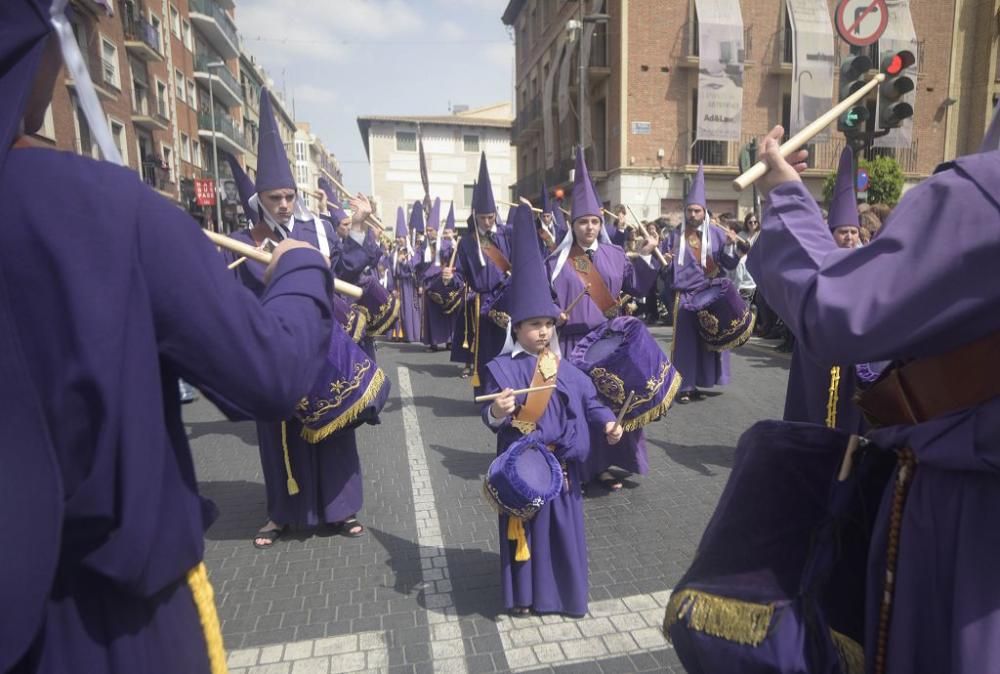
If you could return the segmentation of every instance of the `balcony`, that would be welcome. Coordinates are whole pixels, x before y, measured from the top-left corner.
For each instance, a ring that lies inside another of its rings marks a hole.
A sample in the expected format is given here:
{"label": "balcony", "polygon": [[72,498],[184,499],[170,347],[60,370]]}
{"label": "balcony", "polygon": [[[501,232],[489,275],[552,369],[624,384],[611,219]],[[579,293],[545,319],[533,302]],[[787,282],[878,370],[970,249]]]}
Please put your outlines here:
{"label": "balcony", "polygon": [[588,62],[588,78],[591,85],[602,81],[610,76],[611,71],[608,58],[608,38],[606,25],[599,25],[593,35],[591,49]]}
{"label": "balcony", "polygon": [[542,171],[535,171],[524,176],[520,177],[516,184],[516,196],[528,198],[530,200],[536,199],[541,192]]}
{"label": "balcony", "polygon": [[527,105],[522,109],[518,109],[517,114],[512,126],[512,143],[516,145],[518,140],[540,130],[542,123],[542,116],[541,95],[536,95],[528,101]]}
{"label": "balcony", "polygon": [[163,168],[159,162],[153,161],[142,161],[140,168],[140,172],[143,182],[148,185],[161,194],[173,200],[176,200],[176,194],[171,191],[172,187],[169,182],[169,171]]}
{"label": "balcony", "polygon": [[225,67],[208,68],[207,64],[213,61],[219,61],[208,55],[199,55],[196,60],[193,76],[207,88],[211,82],[213,97],[227,108],[242,105],[242,89],[239,83],[229,70]]}
{"label": "balcony", "polygon": [[[117,68],[115,64],[105,59],[89,56],[85,51],[83,53],[85,63],[96,92],[100,98],[107,100],[117,100],[120,93],[120,79],[116,81]],[[77,86],[71,76],[65,80],[66,86],[75,88]]]}
{"label": "balcony", "polygon": [[123,14],[124,33],[125,37],[124,45],[127,51],[138,59],[148,62],[162,62],[164,57],[161,50],[159,33],[152,24],[141,18],[126,19]]}
{"label": "balcony", "polygon": [[161,101],[145,95],[137,96],[132,111],[132,120],[135,125],[149,131],[164,131],[168,129],[170,124],[169,117],[166,113],[166,105]]}
{"label": "balcony", "polygon": [[[245,137],[232,118],[227,115],[216,113],[214,122],[216,130],[214,137],[218,147],[232,154],[238,155],[244,152],[246,145]],[[199,137],[208,142],[213,141],[212,118],[209,113],[199,113],[198,117],[199,129]]]}
{"label": "balcony", "polygon": [[215,49],[227,59],[239,57],[239,38],[236,25],[216,0],[189,0],[189,11],[191,21]]}

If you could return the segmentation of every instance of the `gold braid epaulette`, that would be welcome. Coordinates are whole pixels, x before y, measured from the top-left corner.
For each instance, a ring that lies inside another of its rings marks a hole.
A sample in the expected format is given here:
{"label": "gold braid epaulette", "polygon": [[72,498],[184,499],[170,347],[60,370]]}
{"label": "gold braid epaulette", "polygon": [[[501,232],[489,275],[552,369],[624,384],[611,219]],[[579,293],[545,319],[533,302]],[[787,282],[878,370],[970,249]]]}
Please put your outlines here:
{"label": "gold braid epaulette", "polygon": [[757,646],[766,638],[775,609],[774,604],[763,604],[748,602],[690,589],[683,589],[672,594],[667,606],[663,626],[664,633],[669,641],[669,629],[679,620],[683,620],[690,629],[744,645]]}

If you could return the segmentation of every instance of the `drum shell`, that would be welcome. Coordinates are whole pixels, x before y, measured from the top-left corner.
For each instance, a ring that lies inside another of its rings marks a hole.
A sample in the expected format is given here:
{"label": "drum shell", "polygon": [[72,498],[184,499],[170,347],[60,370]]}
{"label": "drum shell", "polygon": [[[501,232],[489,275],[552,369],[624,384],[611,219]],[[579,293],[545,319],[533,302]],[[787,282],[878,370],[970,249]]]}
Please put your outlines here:
{"label": "drum shell", "polygon": [[720,351],[732,349],[742,345],[748,341],[752,333],[755,322],[755,316],[735,285],[727,278],[718,278],[710,281],[708,285],[697,290],[684,293],[681,297],[680,305],[681,309],[694,312],[697,317],[699,335],[709,350]]}

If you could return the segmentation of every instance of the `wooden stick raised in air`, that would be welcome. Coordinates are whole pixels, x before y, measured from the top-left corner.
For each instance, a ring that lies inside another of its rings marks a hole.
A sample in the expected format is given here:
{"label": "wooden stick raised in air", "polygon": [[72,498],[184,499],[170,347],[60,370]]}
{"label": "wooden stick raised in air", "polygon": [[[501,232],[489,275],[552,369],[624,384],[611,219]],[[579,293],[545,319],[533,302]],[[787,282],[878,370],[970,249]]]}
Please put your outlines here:
{"label": "wooden stick raised in air", "polygon": [[[514,395],[518,395],[555,388],[557,384],[551,384],[547,385],[512,390]],[[503,395],[503,391],[499,393],[477,396],[474,399],[476,403],[489,402],[495,400]]]}
{"label": "wooden stick raised in air", "polygon": [[[873,89],[886,79],[885,73],[879,73],[853,94],[849,96],[792,137],[780,146],[779,150],[782,156],[786,158],[807,144],[811,139],[836,120],[851,107],[863,98]],[[742,191],[764,175],[768,171],[767,166],[763,161],[759,161],[733,181],[735,191]]]}
{"label": "wooden stick raised in air", "polygon": [[[382,222],[373,214],[369,214],[366,223],[371,227],[380,231],[385,231],[385,228]],[[331,175],[327,174],[330,179],[339,190],[349,197],[353,194],[343,186],[343,184]]]}
{"label": "wooden stick raised in air", "polygon": [[[203,233],[216,245],[236,253],[249,259],[269,265],[272,257],[271,253],[260,250],[250,245],[215,232],[202,229]],[[362,295],[362,289],[357,286],[335,278],[334,283],[334,290],[353,299],[359,299]]]}
{"label": "wooden stick raised in air", "polygon": [[635,390],[629,392],[629,394],[624,403],[617,417],[616,422],[617,427],[622,425],[622,421],[626,413],[628,412],[633,400],[635,396]]}
{"label": "wooden stick raised in air", "polygon": [[530,208],[533,212],[537,213],[541,213],[542,209],[534,207],[526,198],[522,197],[519,200],[523,203],[517,204],[502,200],[498,200],[501,204],[512,207],[517,206],[525,205]]}

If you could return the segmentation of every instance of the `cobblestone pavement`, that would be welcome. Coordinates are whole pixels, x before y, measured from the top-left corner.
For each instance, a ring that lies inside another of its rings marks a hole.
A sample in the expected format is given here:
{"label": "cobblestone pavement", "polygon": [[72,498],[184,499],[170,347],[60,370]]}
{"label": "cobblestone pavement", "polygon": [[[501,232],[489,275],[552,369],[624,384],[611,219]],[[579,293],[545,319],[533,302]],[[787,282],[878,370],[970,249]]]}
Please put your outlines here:
{"label": "cobblestone pavement", "polygon": [[[585,511],[590,562],[590,614],[579,620],[550,617],[511,618],[504,614],[500,595],[497,519],[480,494],[481,478],[495,453],[494,436],[481,424],[468,384],[443,352],[427,353],[418,345],[380,345],[379,362],[394,385],[380,425],[358,429],[365,483],[365,505],[359,517],[368,530],[361,538],[347,538],[324,531],[291,533],[269,550],[257,551],[249,540],[266,518],[263,487],[253,423],[229,423],[204,399],[184,408],[202,492],[218,504],[222,514],[206,535],[206,560],[215,590],[233,674],[325,674],[339,672],[385,672],[389,674],[511,672],[679,672],[683,670],[659,629],[669,592],[686,567],[728,475],[736,439],[754,420],[781,416],[789,358],[773,352],[773,342],[754,341],[733,355],[733,383],[701,402],[676,407],[648,430],[650,474],[628,478],[621,493],[592,486],[586,494]],[[668,350],[669,329],[657,328],[653,332]]]}

